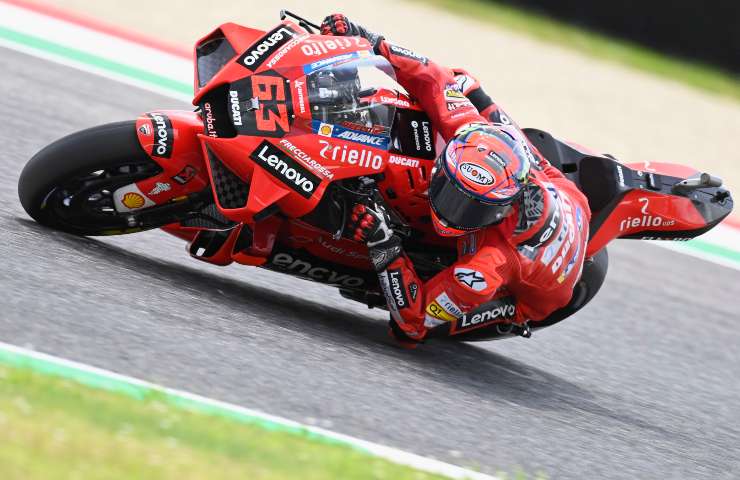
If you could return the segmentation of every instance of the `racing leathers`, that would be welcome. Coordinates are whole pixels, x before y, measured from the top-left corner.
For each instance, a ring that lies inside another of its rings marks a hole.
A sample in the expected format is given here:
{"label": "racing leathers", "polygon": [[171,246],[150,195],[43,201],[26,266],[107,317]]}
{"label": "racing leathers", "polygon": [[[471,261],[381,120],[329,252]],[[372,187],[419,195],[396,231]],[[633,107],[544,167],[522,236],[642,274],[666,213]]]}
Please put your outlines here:
{"label": "racing leathers", "polygon": [[[424,338],[429,328],[448,324],[450,334],[458,334],[499,323],[524,323],[530,320],[540,320],[568,303],[583,267],[591,213],[586,198],[570,180],[543,158],[517,127],[519,138],[531,154],[533,168],[521,201],[503,222],[458,237],[456,262],[425,282],[416,274],[412,262],[403,251],[400,239],[385,227],[387,216],[381,203],[357,206],[353,214],[358,239],[366,240],[390,311],[396,335],[417,341]],[[421,105],[446,142],[474,124],[513,124],[510,120],[485,94],[476,80],[465,71],[444,68],[426,57],[386,41],[382,37],[371,34],[375,52],[387,58],[394,68],[398,81]]]}

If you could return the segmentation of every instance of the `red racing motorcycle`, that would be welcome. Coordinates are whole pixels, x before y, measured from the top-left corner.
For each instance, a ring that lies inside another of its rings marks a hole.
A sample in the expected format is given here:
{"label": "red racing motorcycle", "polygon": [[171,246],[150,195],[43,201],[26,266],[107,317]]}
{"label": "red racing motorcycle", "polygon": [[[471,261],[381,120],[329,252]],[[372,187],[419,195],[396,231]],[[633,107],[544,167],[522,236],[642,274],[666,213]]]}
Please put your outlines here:
{"label": "red racing motorcycle", "polygon": [[[316,26],[284,10],[281,23],[267,32],[230,23],[223,24],[195,45],[194,111],[152,111],[130,121],[99,126],[59,139],[36,154],[25,167],[19,179],[19,197],[26,212],[42,225],[78,235],[121,235],[159,228],[186,241],[193,258],[221,266],[235,263],[259,267],[335,286],[344,297],[375,307],[386,308],[366,247],[348,238],[343,229],[351,206],[360,196],[380,195],[391,208],[393,228],[404,238],[404,247],[422,280],[433,276],[457,259],[456,241],[436,235],[431,224],[427,191],[430,175],[443,142],[424,111],[396,82],[392,66],[361,37],[325,37],[312,32]],[[731,212],[734,201],[719,179],[688,167],[666,163],[626,164],[534,129],[524,129],[529,139],[546,158],[575,182],[588,199],[593,212],[587,254],[602,280],[606,272],[606,244],[617,238],[685,241],[710,230]],[[434,329],[434,333],[460,339],[488,339],[526,333],[486,319],[486,312],[471,312]],[[598,291],[600,281],[589,287],[585,280],[575,294],[582,306]],[[537,329],[558,322],[573,312],[574,308],[529,325]]]}

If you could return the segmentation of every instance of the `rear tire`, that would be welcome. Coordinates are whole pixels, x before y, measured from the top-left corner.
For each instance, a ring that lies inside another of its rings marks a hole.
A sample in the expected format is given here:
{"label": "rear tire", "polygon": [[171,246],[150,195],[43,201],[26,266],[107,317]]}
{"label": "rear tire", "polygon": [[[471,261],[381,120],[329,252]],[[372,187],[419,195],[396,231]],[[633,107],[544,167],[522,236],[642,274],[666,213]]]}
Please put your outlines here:
{"label": "rear tire", "polygon": [[[145,230],[141,227],[132,228],[127,222],[128,214],[117,213],[112,207],[112,192],[121,186],[153,176],[161,172],[161,167],[148,156],[139,144],[134,120],[98,126],[69,135],[49,145],[33,156],[24,168],[19,178],[18,191],[21,203],[26,212],[40,224],[56,229],[79,235],[105,235]],[[154,224],[145,228],[155,228]]]}

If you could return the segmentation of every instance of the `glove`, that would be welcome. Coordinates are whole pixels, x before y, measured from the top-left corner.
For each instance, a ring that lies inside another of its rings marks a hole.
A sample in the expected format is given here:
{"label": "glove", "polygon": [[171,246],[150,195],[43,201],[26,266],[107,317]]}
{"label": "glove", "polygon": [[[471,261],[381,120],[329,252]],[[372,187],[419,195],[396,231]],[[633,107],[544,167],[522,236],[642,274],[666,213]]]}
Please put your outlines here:
{"label": "glove", "polygon": [[323,21],[320,29],[322,35],[347,36],[358,36],[367,39],[372,46],[375,53],[378,54],[378,48],[384,36],[370,32],[360,25],[350,22],[348,18],[342,14],[333,14],[326,17]]}
{"label": "glove", "polygon": [[348,224],[348,234],[353,240],[365,243],[368,247],[371,260],[376,271],[380,272],[401,255],[401,238],[396,235],[388,224],[389,218],[384,207],[376,202],[371,202],[370,206],[359,202],[354,206]]}

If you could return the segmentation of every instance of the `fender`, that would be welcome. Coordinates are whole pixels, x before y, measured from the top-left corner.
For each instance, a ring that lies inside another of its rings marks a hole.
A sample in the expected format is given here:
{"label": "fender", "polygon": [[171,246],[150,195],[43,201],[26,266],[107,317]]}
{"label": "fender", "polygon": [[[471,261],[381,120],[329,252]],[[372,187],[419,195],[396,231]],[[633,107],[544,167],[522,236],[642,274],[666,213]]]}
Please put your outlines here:
{"label": "fender", "polygon": [[194,112],[161,110],[148,112],[140,116],[136,122],[136,134],[142,149],[163,169],[160,174],[136,183],[136,187],[150,200],[159,206],[176,198],[200,191],[209,185],[209,179],[198,137],[203,131],[203,125],[199,116]]}

